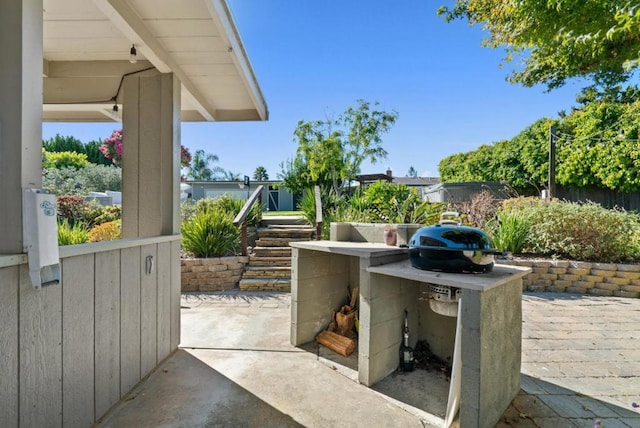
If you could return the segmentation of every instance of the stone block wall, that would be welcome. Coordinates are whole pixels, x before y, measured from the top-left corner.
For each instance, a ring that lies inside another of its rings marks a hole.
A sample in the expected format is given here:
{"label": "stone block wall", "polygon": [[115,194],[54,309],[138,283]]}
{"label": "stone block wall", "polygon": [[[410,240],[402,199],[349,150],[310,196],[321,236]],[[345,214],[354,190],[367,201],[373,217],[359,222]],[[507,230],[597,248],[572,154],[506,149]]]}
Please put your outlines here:
{"label": "stone block wall", "polygon": [[181,259],[181,291],[185,292],[194,291],[219,291],[237,288],[245,267],[248,262],[248,256],[236,256],[234,257],[208,258],[189,259],[185,258]]}
{"label": "stone block wall", "polygon": [[573,261],[536,260],[522,259],[515,259],[511,260],[498,260],[497,263],[511,265],[532,267],[532,272],[523,278],[523,291],[541,291],[562,292],[608,296],[640,298],[640,265],[605,263],[597,263]]}

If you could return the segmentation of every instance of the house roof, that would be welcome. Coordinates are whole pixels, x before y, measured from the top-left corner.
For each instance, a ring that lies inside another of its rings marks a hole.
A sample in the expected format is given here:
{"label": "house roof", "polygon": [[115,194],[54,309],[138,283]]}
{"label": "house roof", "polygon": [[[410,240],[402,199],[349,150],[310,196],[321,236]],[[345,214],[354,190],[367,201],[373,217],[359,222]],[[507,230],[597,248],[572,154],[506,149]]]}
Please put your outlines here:
{"label": "house roof", "polygon": [[[121,94],[118,90],[124,75],[153,67],[163,73],[173,72],[181,82],[181,108],[183,121],[215,121],[268,120],[268,108],[225,0],[191,0],[169,1],[144,0],[43,0],[43,64],[44,92],[43,121],[112,121],[113,98],[118,95],[117,102],[121,103]],[[132,45],[136,51],[137,62],[133,65],[129,60]]]}
{"label": "house roof", "polygon": [[398,184],[404,184],[408,186],[430,186],[436,184],[440,182],[440,177],[393,177],[393,183]]}

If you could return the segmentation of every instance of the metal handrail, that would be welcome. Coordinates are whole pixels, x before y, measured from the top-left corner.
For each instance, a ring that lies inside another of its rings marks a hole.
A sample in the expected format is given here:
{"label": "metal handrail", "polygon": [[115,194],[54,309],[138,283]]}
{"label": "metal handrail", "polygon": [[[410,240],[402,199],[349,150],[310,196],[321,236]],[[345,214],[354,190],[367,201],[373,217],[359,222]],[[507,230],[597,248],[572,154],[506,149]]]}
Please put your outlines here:
{"label": "metal handrail", "polygon": [[258,201],[261,207],[262,205],[262,193],[264,186],[260,184],[247,200],[242,208],[238,214],[234,219],[233,224],[237,227],[241,227],[241,254],[246,257],[247,254],[247,218],[250,211],[253,205]]}
{"label": "metal handrail", "polygon": [[315,195],[315,199],[316,215],[315,213],[316,220],[315,224],[316,228],[316,240],[322,240],[322,224],[323,220],[322,215],[322,205],[320,191],[320,187],[316,184],[314,191]]}

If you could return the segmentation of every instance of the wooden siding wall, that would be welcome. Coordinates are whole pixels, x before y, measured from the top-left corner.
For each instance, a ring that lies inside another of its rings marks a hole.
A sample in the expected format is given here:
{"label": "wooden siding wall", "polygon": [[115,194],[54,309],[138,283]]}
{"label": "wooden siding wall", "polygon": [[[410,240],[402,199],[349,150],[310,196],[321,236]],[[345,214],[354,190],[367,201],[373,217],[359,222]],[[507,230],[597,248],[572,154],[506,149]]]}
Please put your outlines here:
{"label": "wooden siding wall", "polygon": [[[62,258],[62,284],[37,290],[30,285],[27,264],[0,268],[0,394],[0,427],[48,427],[63,426],[88,427],[101,417],[178,346],[180,338],[180,290],[179,241],[171,241]],[[148,257],[153,257],[153,268],[149,269]]]}
{"label": "wooden siding wall", "polygon": [[607,208],[612,208],[616,207],[623,208],[628,211],[640,211],[640,192],[628,193],[617,192],[609,189],[599,189],[595,188],[589,189],[578,189],[567,187],[557,186],[555,198],[556,197],[570,201],[579,202],[593,201]]}

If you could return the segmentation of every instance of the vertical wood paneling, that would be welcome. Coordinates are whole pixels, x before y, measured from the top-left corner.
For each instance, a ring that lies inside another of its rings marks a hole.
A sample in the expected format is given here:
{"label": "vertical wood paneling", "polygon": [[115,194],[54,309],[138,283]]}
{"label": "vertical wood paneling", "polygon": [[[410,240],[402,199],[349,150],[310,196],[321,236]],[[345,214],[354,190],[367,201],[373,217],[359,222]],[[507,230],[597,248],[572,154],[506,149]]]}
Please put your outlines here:
{"label": "vertical wood paneling", "polygon": [[59,284],[40,289],[32,288],[27,265],[20,265],[19,317],[20,335],[19,341],[20,399],[20,425],[29,427],[62,426],[62,421],[62,305],[62,286]]}
{"label": "vertical wood paneling", "polygon": [[139,123],[140,119],[139,110],[140,97],[139,90],[139,80],[136,75],[123,78],[123,88],[124,104],[128,107],[123,110],[123,127],[126,131],[126,142],[123,146],[122,167],[122,238],[134,238],[139,236],[139,222],[140,218],[139,197],[140,191],[138,177],[140,172],[139,159]]}
{"label": "vertical wood paneling", "polygon": [[160,362],[171,353],[171,293],[171,243],[166,242],[158,244],[157,267],[157,285],[158,283],[157,301],[157,361]]}
{"label": "vertical wood paneling", "polygon": [[63,426],[76,427],[91,426],[95,420],[94,409],[94,276],[94,254],[80,256],[63,259],[62,264],[62,314],[63,392]]}
{"label": "vertical wood paneling", "polygon": [[19,413],[18,400],[19,385],[18,368],[18,306],[19,266],[14,266],[6,268],[0,268],[0,350],[1,355],[0,362],[0,427],[13,427],[18,426],[18,417]]}
{"label": "vertical wood paneling", "polygon": [[106,252],[96,253],[95,257],[95,410],[96,418],[100,418],[113,405],[120,399],[120,274],[120,250]]}
{"label": "vertical wood paneling", "polygon": [[[157,244],[142,246],[141,257],[141,265],[142,269],[141,280],[141,357],[141,376],[148,374],[157,365],[157,275],[158,265]],[[149,257],[151,257],[152,262],[149,262]]]}
{"label": "vertical wood paneling", "polygon": [[176,350],[180,343],[181,334],[180,311],[181,289],[180,258],[180,241],[171,241],[171,255],[170,259],[171,271],[170,299],[171,301],[171,350]]}
{"label": "vertical wood paneling", "polygon": [[121,375],[121,396],[125,395],[141,378],[140,365],[141,357],[140,353],[141,345],[140,333],[141,307],[140,296],[141,274],[142,268],[140,263],[141,257],[140,247],[122,249],[121,254],[121,298],[120,302],[121,312],[121,335],[120,343],[121,353],[120,357]]}
{"label": "vertical wood paneling", "polygon": [[158,146],[161,142],[160,123],[162,119],[160,114],[162,101],[160,88],[161,75],[152,76],[138,76],[140,96],[139,112],[140,116],[139,127],[139,211],[144,214],[139,217],[139,236],[156,236],[162,233],[162,196],[161,192],[162,180],[162,161],[163,151]]}

